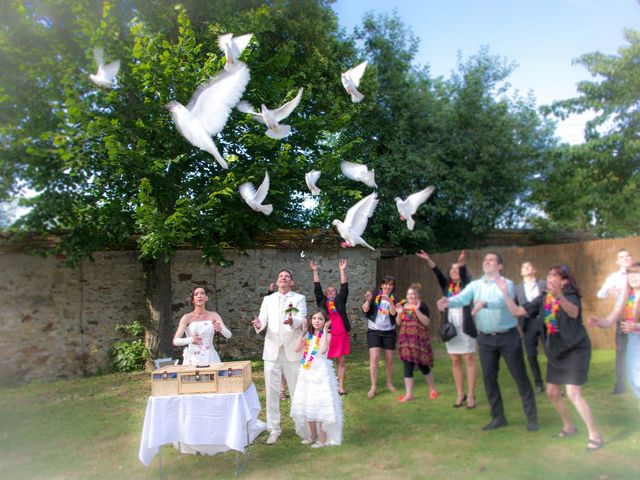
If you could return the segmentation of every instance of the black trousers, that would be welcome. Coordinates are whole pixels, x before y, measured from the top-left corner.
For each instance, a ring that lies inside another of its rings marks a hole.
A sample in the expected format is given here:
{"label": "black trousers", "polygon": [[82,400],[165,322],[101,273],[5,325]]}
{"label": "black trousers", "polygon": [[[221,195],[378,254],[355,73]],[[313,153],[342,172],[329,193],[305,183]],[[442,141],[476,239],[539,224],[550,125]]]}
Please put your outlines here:
{"label": "black trousers", "polygon": [[525,324],[526,328],[523,332],[523,342],[527,358],[534,380],[535,386],[542,386],[543,383],[541,371],[538,360],[538,350],[539,340],[542,339],[542,330],[543,326],[537,320],[539,319],[528,319]]}
{"label": "black trousers", "polygon": [[526,371],[520,338],[515,328],[508,332],[496,336],[479,333],[478,338],[479,352],[483,375],[484,386],[491,409],[492,419],[505,419],[503,404],[498,379],[500,356],[504,358],[511,375],[515,381],[522,401],[524,412],[529,422],[537,423],[537,411],[534,392]]}
{"label": "black trousers", "polygon": [[626,352],[628,336],[622,332],[619,320],[616,324],[616,335],[615,340],[616,352],[615,359],[616,379],[615,390],[624,390],[626,381]]}

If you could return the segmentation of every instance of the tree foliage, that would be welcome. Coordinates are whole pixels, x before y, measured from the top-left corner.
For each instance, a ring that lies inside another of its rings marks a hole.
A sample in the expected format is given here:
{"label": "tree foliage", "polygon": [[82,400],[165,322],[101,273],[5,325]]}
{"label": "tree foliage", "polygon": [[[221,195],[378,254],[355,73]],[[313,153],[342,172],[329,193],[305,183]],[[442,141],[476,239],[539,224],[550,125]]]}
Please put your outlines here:
{"label": "tree foliage", "polygon": [[596,78],[592,81],[583,81],[578,84],[579,97],[557,102],[552,107],[552,111],[561,117],[575,113],[592,112],[596,115],[587,124],[585,131],[586,144],[574,146],[564,146],[556,151],[550,152],[546,164],[534,189],[534,200],[541,205],[548,217],[543,222],[554,225],[561,225],[565,228],[590,230],[602,236],[614,236],[640,233],[640,225],[635,214],[640,206],[640,31],[628,30],[623,35],[628,44],[619,48],[617,55],[607,55],[597,52],[584,55],[577,59],[576,63],[582,65]]}
{"label": "tree foliage", "polygon": [[[412,65],[418,41],[396,16],[375,16],[369,13],[356,34],[371,65],[365,75],[364,92],[370,96],[355,109],[350,121],[337,138],[338,147],[351,147],[352,159],[375,168],[381,201],[365,235],[375,242],[389,242],[409,252],[420,248],[445,249],[467,246],[476,237],[500,224],[511,224],[520,220],[521,208],[518,201],[526,196],[529,183],[541,162],[542,153],[552,144],[552,124],[543,120],[536,110],[533,99],[507,95],[508,86],[506,80],[514,67],[484,48],[476,55],[464,61],[460,59],[457,71],[450,79],[432,78],[427,68],[416,68]],[[410,233],[398,219],[394,198],[406,196],[429,185],[435,185],[436,189],[430,200],[418,211],[416,229]],[[330,210],[335,213],[347,208],[344,197],[333,201]],[[368,192],[354,185],[357,197]]]}
{"label": "tree foliage", "polygon": [[[96,1],[76,3],[50,2],[46,11],[16,1],[11,12],[16,24],[5,25],[4,48],[8,58],[16,62],[15,69],[4,70],[4,108],[9,116],[1,135],[8,148],[2,164],[8,170],[6,192],[23,180],[39,194],[28,202],[35,208],[21,223],[28,230],[66,231],[61,250],[74,260],[98,249],[120,245],[133,234],[137,235],[142,258],[168,258],[180,244],[204,245],[206,258],[221,260],[220,248],[230,243],[245,247],[256,233],[276,226],[300,225],[300,207],[290,200],[304,185],[304,171],[324,156],[328,147],[321,139],[340,128],[339,76],[342,59],[352,53],[351,45],[338,36],[336,18],[323,2],[274,2],[269,6],[261,2],[190,2],[181,7],[167,9],[167,2],[105,2],[102,12],[95,10]],[[243,58],[250,66],[252,77],[245,98],[254,103],[275,106],[290,98],[300,86],[306,89],[300,109],[291,118],[295,132],[282,142],[266,138],[263,127],[236,111],[217,140],[230,158],[231,171],[222,171],[207,153],[195,149],[179,135],[163,105],[174,98],[185,105],[197,86],[222,69],[224,58],[217,46],[217,36],[228,31],[255,33],[255,39]],[[259,182],[268,168],[273,186],[268,199],[281,214],[268,219],[248,209],[237,195],[237,186],[244,181]],[[107,59],[123,59],[117,87],[109,91],[98,90],[85,75],[94,69],[91,50],[96,45],[104,46]]]}

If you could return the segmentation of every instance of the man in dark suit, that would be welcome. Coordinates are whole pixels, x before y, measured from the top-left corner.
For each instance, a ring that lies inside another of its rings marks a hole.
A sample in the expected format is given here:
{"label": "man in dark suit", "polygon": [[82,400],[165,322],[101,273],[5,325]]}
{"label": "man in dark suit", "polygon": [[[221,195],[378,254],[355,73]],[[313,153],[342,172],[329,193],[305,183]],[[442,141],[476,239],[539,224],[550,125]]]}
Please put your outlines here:
{"label": "man in dark suit", "polygon": [[[538,394],[543,392],[543,382],[540,368],[537,357],[538,353],[538,344],[543,332],[543,326],[538,318],[519,317],[518,322],[523,334],[523,339],[525,350],[530,368],[534,377],[535,385],[535,390]],[[525,261],[521,267],[521,274],[523,281],[516,285],[515,290],[517,305],[523,305],[537,297],[546,287],[545,281],[536,278],[536,269],[531,262]]]}

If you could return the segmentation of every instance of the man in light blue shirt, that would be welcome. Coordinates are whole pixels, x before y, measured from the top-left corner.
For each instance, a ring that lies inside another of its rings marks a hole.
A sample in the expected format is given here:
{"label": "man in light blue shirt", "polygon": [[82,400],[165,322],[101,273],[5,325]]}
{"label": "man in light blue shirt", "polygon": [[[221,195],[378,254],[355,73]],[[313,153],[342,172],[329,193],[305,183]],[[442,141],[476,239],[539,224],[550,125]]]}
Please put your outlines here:
{"label": "man in light blue shirt", "polygon": [[[510,312],[506,304],[502,293],[495,283],[495,277],[499,276],[503,268],[503,259],[497,252],[489,252],[484,257],[482,266],[484,274],[482,278],[471,282],[464,290],[454,297],[442,297],[438,302],[439,309],[464,307],[474,302],[475,320],[479,334],[478,339],[479,351],[485,389],[491,408],[492,421],[483,427],[483,430],[492,430],[506,425],[507,421],[504,413],[503,404],[498,383],[498,377],[500,356],[503,356],[511,374],[517,384],[523,404],[523,408],[528,420],[527,429],[532,432],[538,430],[537,413],[534,392],[526,371],[520,339],[516,326],[518,321]],[[513,283],[505,278],[510,296],[514,296]]]}

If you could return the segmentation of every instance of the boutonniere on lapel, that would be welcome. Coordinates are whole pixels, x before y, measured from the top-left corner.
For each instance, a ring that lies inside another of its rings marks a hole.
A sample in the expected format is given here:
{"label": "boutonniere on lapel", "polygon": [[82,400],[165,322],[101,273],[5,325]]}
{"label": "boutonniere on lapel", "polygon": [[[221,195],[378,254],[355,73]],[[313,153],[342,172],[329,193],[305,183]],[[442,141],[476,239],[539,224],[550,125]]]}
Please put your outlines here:
{"label": "boutonniere on lapel", "polygon": [[286,309],[285,308],[284,312],[287,316],[287,317],[284,322],[284,324],[291,325],[293,324],[293,320],[292,315],[299,312],[299,310],[290,303]]}

